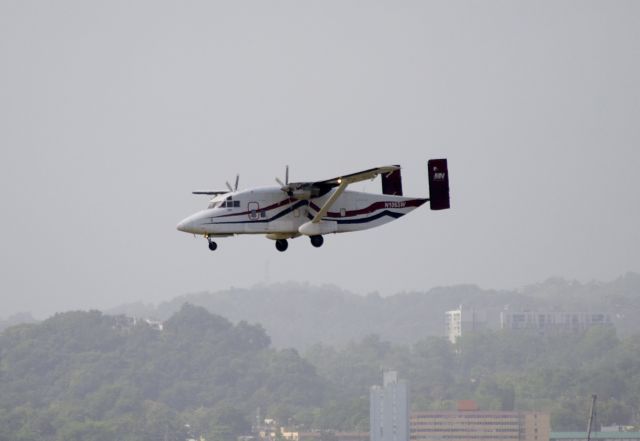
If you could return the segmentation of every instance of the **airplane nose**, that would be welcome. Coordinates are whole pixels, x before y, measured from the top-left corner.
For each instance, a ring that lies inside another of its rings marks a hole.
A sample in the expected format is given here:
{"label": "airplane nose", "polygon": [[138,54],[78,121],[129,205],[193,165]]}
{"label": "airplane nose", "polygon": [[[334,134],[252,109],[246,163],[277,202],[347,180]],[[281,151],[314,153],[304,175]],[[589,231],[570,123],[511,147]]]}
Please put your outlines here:
{"label": "airplane nose", "polygon": [[202,226],[203,219],[201,213],[196,213],[179,222],[176,227],[178,231],[180,231],[192,234],[204,234],[205,232]]}
{"label": "airplane nose", "polygon": [[185,219],[183,220],[177,224],[177,227],[176,227],[178,231],[187,232],[188,232],[187,229],[188,223],[187,219]]}

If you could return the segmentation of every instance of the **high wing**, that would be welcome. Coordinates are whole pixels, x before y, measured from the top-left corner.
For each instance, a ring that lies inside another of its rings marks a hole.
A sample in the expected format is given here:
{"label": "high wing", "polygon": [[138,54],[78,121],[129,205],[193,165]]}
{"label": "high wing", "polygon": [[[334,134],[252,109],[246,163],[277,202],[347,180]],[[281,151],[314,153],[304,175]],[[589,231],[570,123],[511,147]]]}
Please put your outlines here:
{"label": "high wing", "polygon": [[349,184],[370,179],[373,179],[380,174],[389,173],[401,169],[397,164],[392,166],[386,166],[374,168],[350,174],[323,181],[314,182],[313,185],[330,185],[333,187],[337,186],[344,182]]}
{"label": "high wing", "polygon": [[193,191],[192,194],[197,195],[211,195],[215,196],[224,194],[229,193],[229,190],[225,190],[223,191]]}
{"label": "high wing", "polygon": [[311,222],[316,223],[320,222],[330,208],[344,191],[348,185],[357,182],[372,179],[381,174],[391,173],[401,168],[397,165],[393,165],[374,168],[321,181],[292,183],[283,186],[282,190],[286,192],[290,197],[296,197],[302,199],[307,199],[321,196],[327,193],[333,188],[338,187],[336,191],[330,197],[316,214]]}
{"label": "high wing", "polygon": [[235,180],[235,185],[233,188],[231,185],[228,181],[225,183],[228,189],[223,191],[217,190],[197,191],[193,191],[192,194],[197,195],[211,195],[215,196],[222,195],[227,193],[236,191],[238,190],[239,180],[239,174],[237,174]]}
{"label": "high wing", "polygon": [[291,197],[295,197],[299,199],[306,199],[318,197],[324,195],[333,188],[340,186],[343,182],[349,184],[374,178],[380,174],[390,173],[401,168],[397,165],[374,168],[321,181],[295,182],[286,184],[281,187],[282,191],[286,192]]}

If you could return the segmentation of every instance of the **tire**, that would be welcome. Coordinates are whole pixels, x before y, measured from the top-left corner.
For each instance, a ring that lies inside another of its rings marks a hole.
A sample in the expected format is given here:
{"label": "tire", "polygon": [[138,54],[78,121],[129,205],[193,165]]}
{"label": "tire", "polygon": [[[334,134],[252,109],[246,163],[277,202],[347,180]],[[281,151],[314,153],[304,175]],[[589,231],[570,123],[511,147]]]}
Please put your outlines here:
{"label": "tire", "polygon": [[276,240],[276,244],[275,244],[278,251],[283,252],[287,250],[288,246],[288,241],[285,239],[278,239],[280,240]]}
{"label": "tire", "polygon": [[213,241],[209,241],[209,245],[208,243],[209,248],[211,251],[215,251],[217,248],[217,243]]}
{"label": "tire", "polygon": [[310,237],[311,244],[315,247],[318,248],[322,246],[324,242],[323,236],[321,235],[316,235]]}

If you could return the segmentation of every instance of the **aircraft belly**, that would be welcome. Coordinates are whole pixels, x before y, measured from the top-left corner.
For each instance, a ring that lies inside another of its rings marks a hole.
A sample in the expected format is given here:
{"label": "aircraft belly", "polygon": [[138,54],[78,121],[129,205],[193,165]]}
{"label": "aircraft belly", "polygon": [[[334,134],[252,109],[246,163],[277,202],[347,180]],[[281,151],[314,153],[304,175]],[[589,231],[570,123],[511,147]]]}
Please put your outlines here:
{"label": "aircraft belly", "polygon": [[300,225],[306,221],[306,219],[298,217],[300,216],[295,217],[292,215],[288,215],[279,219],[269,222],[268,227],[269,232],[282,233],[297,232]]}
{"label": "aircraft belly", "polygon": [[268,232],[268,223],[266,222],[250,222],[250,221],[243,224],[244,226],[244,232],[247,233],[264,233]]}
{"label": "aircraft belly", "polygon": [[212,234],[237,234],[243,232],[242,230],[238,228],[238,225],[234,224],[229,224],[213,223],[208,229],[207,233]]}

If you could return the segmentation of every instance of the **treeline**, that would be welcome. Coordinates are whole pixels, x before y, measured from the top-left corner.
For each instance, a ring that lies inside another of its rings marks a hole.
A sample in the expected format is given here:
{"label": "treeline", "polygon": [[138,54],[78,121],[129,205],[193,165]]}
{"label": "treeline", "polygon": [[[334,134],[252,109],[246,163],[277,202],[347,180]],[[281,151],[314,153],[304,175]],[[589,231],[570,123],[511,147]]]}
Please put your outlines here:
{"label": "treeline", "polygon": [[6,318],[0,318],[0,332],[9,327],[14,326],[20,324],[31,323],[35,323],[36,321],[31,314],[26,312],[17,313],[10,316]]}
{"label": "treeline", "polygon": [[59,314],[37,325],[22,325],[5,330],[0,336],[0,441],[37,440],[185,440],[189,431],[216,440],[235,440],[236,434],[250,432],[249,417],[260,406],[265,412],[274,411],[281,405],[297,408],[319,407],[323,401],[324,381],[315,373],[315,369],[293,350],[276,351],[270,348],[270,340],[262,328],[242,322],[236,325],[199,307],[187,305],[165,322],[163,331],[158,331],[142,322],[134,326],[122,317],[106,316],[98,312],[74,312]]}
{"label": "treeline", "polygon": [[465,337],[454,347],[443,338],[429,337],[411,345],[392,344],[373,335],[339,348],[318,344],[307,349],[303,355],[292,349],[275,350],[262,327],[241,322],[236,325],[199,307],[186,304],[157,330],[141,321],[134,325],[124,316],[108,316],[96,311],[61,313],[38,324],[13,326],[0,334],[0,440],[181,440],[202,435],[208,440],[229,441],[249,432],[258,407],[262,416],[307,429],[330,430],[368,430],[368,387],[381,382],[381,369],[397,369],[410,383],[413,410],[453,408],[458,399],[475,399],[483,409],[535,409],[551,411],[553,430],[584,430],[591,393],[599,394],[599,424],[635,424],[640,406],[640,336],[619,338],[613,328],[595,328],[585,333],[548,336],[503,333],[495,331]]}
{"label": "treeline", "polygon": [[330,406],[322,413],[329,427],[368,429],[368,385],[380,383],[381,369],[396,369],[409,382],[412,410],[455,409],[458,399],[475,399],[484,410],[536,410],[550,412],[553,431],[583,431],[586,426],[591,394],[598,394],[598,425],[639,425],[638,414],[640,407],[640,336],[618,338],[613,327],[594,328],[582,334],[562,334],[546,336],[492,331],[461,338],[455,346],[442,338],[429,338],[410,346],[393,345],[373,335],[340,350],[319,344],[307,351],[305,358],[315,366],[319,375],[331,380]]}
{"label": "treeline", "polygon": [[399,344],[414,344],[430,336],[441,336],[445,335],[444,312],[462,305],[466,309],[479,310],[487,320],[489,328],[499,329],[500,313],[508,305],[510,310],[574,312],[588,311],[609,313],[620,335],[632,335],[640,332],[640,322],[636,319],[640,314],[640,274],[629,273],[611,282],[592,282],[584,284],[555,278],[514,291],[481,289],[473,284],[434,288],[425,292],[409,292],[383,297],[375,293],[364,296],[354,294],[331,285],[315,286],[306,284],[288,283],[186,295],[158,305],[130,304],[116,308],[108,313],[155,318],[165,320],[177,311],[186,302],[204,307],[235,322],[243,320],[253,323],[258,322],[262,324],[271,338],[274,346],[280,348],[294,347],[303,352],[316,342],[341,347],[352,341],[358,341],[371,334],[380,335],[382,339]]}

